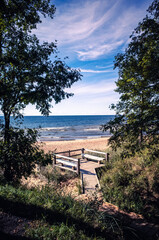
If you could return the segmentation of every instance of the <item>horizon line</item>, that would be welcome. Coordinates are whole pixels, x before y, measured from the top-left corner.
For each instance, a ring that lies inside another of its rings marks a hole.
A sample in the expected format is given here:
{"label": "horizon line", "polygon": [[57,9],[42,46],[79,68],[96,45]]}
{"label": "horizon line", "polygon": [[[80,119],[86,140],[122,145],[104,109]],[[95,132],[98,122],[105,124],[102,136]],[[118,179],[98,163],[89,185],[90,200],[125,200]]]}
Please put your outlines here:
{"label": "horizon line", "polygon": [[[33,116],[37,117],[42,116],[40,117],[44,117],[59,116],[113,116],[116,114],[75,114],[69,115],[71,114],[65,115],[66,114],[62,115],[47,115],[49,116],[41,115],[23,115],[23,117],[27,117],[25,116],[32,117],[32,116],[35,117]],[[1,114],[0,113],[0,117],[5,115]]]}

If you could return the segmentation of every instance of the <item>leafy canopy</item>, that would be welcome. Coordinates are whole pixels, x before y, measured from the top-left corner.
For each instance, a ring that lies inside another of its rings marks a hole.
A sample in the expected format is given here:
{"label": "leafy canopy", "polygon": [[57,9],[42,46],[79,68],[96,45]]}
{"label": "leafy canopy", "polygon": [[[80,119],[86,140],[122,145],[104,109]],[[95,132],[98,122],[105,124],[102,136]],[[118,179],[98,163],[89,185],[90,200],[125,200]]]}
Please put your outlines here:
{"label": "leafy canopy", "polygon": [[31,35],[31,29],[36,28],[37,23],[41,23],[41,14],[45,17],[48,15],[52,18],[55,11],[54,5],[50,5],[50,0],[19,1],[21,0],[7,1],[2,0],[2,7],[0,11],[0,68],[1,72],[0,79],[0,106],[5,118],[5,129],[9,130],[10,116],[12,113],[15,117],[19,115],[21,110],[25,108],[28,103],[35,104],[37,109],[44,115],[48,115],[53,99],[56,104],[65,98],[73,95],[64,91],[66,88],[70,88],[73,83],[79,80],[81,76],[79,72],[67,66],[65,62],[54,56],[56,52],[56,43],[43,42],[41,45],[36,35]]}
{"label": "leafy canopy", "polygon": [[159,121],[159,4],[158,0],[155,0],[148,9],[148,14],[133,32],[131,36],[131,41],[127,48],[123,54],[118,54],[115,58],[115,68],[119,68],[119,78],[116,83],[117,87],[116,91],[120,94],[120,100],[116,105],[112,105],[112,109],[116,109],[116,115],[114,120],[103,126],[103,130],[108,130],[109,128],[112,135],[110,142],[114,149],[123,145],[125,149],[124,156],[130,151],[133,153],[138,150],[147,143],[152,143],[158,141]]}
{"label": "leafy canopy", "polygon": [[22,116],[21,112],[29,103],[34,104],[39,111],[44,115],[48,115],[53,102],[57,103],[66,98],[72,96],[72,93],[67,93],[64,89],[70,88],[73,83],[81,79],[79,71],[72,69],[56,56],[57,52],[56,43],[40,42],[36,35],[31,34],[31,30],[36,28],[37,24],[41,22],[41,17],[53,17],[55,10],[54,5],[51,5],[50,0],[1,0],[0,17],[0,109],[4,115],[4,130],[0,133],[2,133],[0,144],[0,165],[4,171],[5,178],[9,181],[18,181],[23,176],[27,177],[31,173],[34,168],[36,163],[47,163],[51,156],[44,155],[44,152],[39,150],[35,143],[37,135],[35,131],[31,130],[26,131],[22,130],[13,130],[10,125],[10,117],[12,114],[15,119]]}
{"label": "leafy canopy", "polygon": [[1,31],[4,31],[9,26],[12,24],[16,23],[17,26],[22,28],[24,30],[30,30],[34,28],[36,28],[37,23],[42,23],[41,16],[45,17],[48,16],[52,18],[53,18],[56,9],[54,5],[52,5],[50,0],[1,0],[0,17],[0,27]]}

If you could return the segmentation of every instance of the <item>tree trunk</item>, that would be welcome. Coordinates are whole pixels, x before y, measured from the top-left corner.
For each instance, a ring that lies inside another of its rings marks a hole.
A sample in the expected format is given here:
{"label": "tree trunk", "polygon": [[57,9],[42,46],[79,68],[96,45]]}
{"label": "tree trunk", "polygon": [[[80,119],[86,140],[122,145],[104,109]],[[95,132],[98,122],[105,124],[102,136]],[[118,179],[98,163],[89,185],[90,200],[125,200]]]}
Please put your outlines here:
{"label": "tree trunk", "polygon": [[7,151],[4,152],[4,162],[5,160],[4,175],[5,179],[10,182],[10,181],[14,180],[12,178],[12,172],[11,168],[12,169],[10,160],[8,156],[9,147],[10,143],[10,131],[9,133],[10,129],[10,113],[6,112],[4,112],[5,125],[4,132],[4,146]]}
{"label": "tree trunk", "polygon": [[10,114],[8,113],[4,113],[5,124],[4,135],[4,139],[5,143],[9,143],[9,139],[10,139],[9,135],[10,123]]}
{"label": "tree trunk", "polygon": [[143,140],[143,129],[144,125],[143,124],[143,120],[144,106],[144,95],[142,91],[141,98],[141,121],[140,125],[141,123],[140,132],[140,144],[142,144]]}
{"label": "tree trunk", "polygon": [[7,165],[4,169],[4,177],[8,182],[12,182],[14,180],[13,177],[12,170],[11,169],[11,165],[7,164]]}
{"label": "tree trunk", "polygon": [[143,141],[143,130],[141,128],[140,135],[140,143],[144,142]]}

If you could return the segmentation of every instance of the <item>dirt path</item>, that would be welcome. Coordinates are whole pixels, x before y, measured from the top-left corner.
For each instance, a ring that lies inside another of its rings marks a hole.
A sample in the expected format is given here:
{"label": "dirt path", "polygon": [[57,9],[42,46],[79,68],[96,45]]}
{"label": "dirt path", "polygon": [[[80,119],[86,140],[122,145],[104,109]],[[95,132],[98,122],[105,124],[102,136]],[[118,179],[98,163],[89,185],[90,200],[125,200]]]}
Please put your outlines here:
{"label": "dirt path", "polygon": [[30,221],[28,219],[16,216],[0,211],[0,238],[1,240],[20,239],[28,239],[24,237],[23,236],[24,232],[25,234],[25,230],[26,226],[29,226]]}

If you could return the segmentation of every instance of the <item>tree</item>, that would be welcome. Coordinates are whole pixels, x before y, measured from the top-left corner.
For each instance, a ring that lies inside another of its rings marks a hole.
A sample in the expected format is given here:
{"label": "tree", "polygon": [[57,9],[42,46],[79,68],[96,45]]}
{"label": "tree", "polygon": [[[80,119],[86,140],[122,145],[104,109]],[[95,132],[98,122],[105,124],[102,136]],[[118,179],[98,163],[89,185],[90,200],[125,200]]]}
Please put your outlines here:
{"label": "tree", "polygon": [[32,129],[26,129],[28,130],[20,129],[10,129],[10,144],[6,144],[2,141],[0,141],[0,157],[1,155],[0,164],[1,167],[4,171],[4,176],[7,181],[11,182],[18,183],[22,177],[26,178],[32,173],[35,168],[37,164],[41,166],[44,166],[48,164],[48,163],[52,163],[51,154],[44,154],[44,151],[40,149],[37,143],[37,131]]}
{"label": "tree", "polygon": [[124,154],[127,154],[130,149],[133,154],[138,149],[139,149],[147,143],[149,144],[158,141],[159,123],[159,4],[158,0],[155,0],[148,9],[148,15],[138,25],[131,36],[131,41],[127,48],[123,54],[118,54],[115,58],[115,68],[119,68],[119,78],[116,83],[117,87],[116,91],[120,94],[120,100],[118,104],[112,105],[112,109],[115,109],[117,113],[114,120],[103,126],[103,130],[108,130],[109,128],[112,135],[110,142],[114,149],[122,145],[124,148]]}
{"label": "tree", "polygon": [[[31,34],[32,29],[36,28],[37,24],[41,22],[41,15],[53,18],[55,7],[50,4],[50,0],[31,0],[27,1],[23,0],[1,0],[0,17],[0,108],[4,115],[4,131],[2,131],[3,139],[0,143],[0,165],[4,170],[4,174],[7,180],[18,180],[22,175],[27,176],[38,161],[45,159],[43,152],[38,150],[38,149],[35,145],[36,133],[33,131],[26,132],[21,130],[13,130],[10,125],[10,116],[13,115],[14,119],[22,116],[21,111],[30,103],[35,105],[43,115],[48,115],[53,99],[55,104],[66,98],[72,96],[72,93],[67,93],[64,89],[70,88],[73,83],[81,79],[81,75],[78,71],[67,66],[65,62],[54,56],[57,52],[56,43],[50,43],[46,42],[40,43],[36,35]],[[53,61],[50,59],[54,57]]]}
{"label": "tree", "polygon": [[[0,26],[0,67],[1,71],[0,82],[0,101],[1,111],[3,112],[5,121],[5,132],[4,136],[6,143],[9,139],[10,117],[12,113],[15,118],[20,114],[20,110],[24,109],[28,103],[35,104],[37,109],[44,115],[48,115],[52,100],[54,100],[56,104],[66,97],[72,96],[72,94],[65,92],[64,89],[70,87],[75,82],[79,80],[81,76],[79,72],[68,67],[64,62],[57,58],[52,61],[49,59],[56,51],[56,47],[55,43],[46,43],[40,44],[36,36],[30,34],[31,29],[35,28],[37,23],[41,22],[39,12],[45,16],[48,15],[52,17],[55,10],[54,6],[49,5],[50,0],[32,1],[23,1],[15,0],[13,1],[2,1],[2,8],[0,14],[1,19]],[[23,6],[22,9],[18,6]]]}
{"label": "tree", "polygon": [[41,23],[42,22],[40,16],[41,15],[45,17],[48,15],[49,17],[53,18],[56,9],[55,6],[50,4],[50,0],[27,0],[29,1],[23,0],[1,0],[0,17],[0,30],[1,34],[7,27],[16,22],[17,25],[20,29],[20,27],[24,30],[30,30],[34,28],[36,28],[37,23]]}

